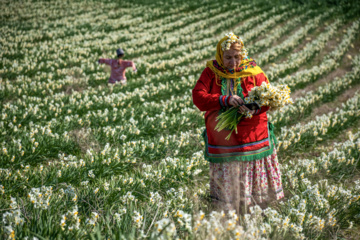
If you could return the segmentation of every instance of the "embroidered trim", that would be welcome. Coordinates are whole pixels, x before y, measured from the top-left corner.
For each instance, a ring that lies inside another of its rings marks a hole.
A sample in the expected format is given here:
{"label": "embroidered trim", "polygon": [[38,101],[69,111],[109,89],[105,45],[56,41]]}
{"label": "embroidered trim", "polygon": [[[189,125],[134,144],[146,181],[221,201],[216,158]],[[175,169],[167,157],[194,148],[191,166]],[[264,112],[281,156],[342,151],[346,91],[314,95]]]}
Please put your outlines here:
{"label": "embroidered trim", "polygon": [[223,95],[220,95],[219,100],[221,106],[224,107],[222,100]]}
{"label": "embroidered trim", "polygon": [[221,106],[223,107],[227,107],[229,106],[229,102],[230,96],[222,95],[220,95],[219,100]]}
{"label": "embroidered trim", "polygon": [[269,141],[268,137],[267,139],[266,137],[265,139],[258,141],[250,143],[234,146],[230,146],[212,145],[208,144],[209,147],[219,149],[228,149],[243,148],[249,146],[251,146],[262,143]]}
{"label": "embroidered trim", "polygon": [[226,74],[228,73],[232,73],[232,71],[236,72],[240,72],[248,69],[249,68],[253,68],[257,66],[256,61],[253,59],[249,57],[244,58],[244,60],[246,61],[239,65],[239,67],[231,70],[231,71],[227,69],[221,67],[216,60],[213,60],[213,66],[220,71]]}
{"label": "embroidered trim", "polygon": [[228,106],[229,106],[228,101],[230,97],[231,96],[226,96],[225,101],[225,105]]}
{"label": "embroidered trim", "polygon": [[226,83],[226,79],[221,77],[220,79],[221,81],[221,93],[222,95],[226,95],[226,86],[227,88]]}
{"label": "embroidered trim", "polygon": [[231,96],[229,96],[226,103],[227,103],[228,106],[230,106],[230,102]]}
{"label": "embroidered trim", "polygon": [[[209,151],[208,139],[207,134],[205,129],[202,135],[204,139],[205,143],[205,147],[204,156],[206,160],[213,163],[217,163],[235,161],[249,161],[261,159],[268,156],[272,154],[275,146],[278,143],[273,131],[274,130],[274,126],[269,122],[268,123],[268,137],[264,140],[269,141],[269,146],[267,146],[257,150],[244,152],[238,152],[218,154],[210,154]],[[258,143],[259,141],[258,142],[248,143],[249,144]]]}

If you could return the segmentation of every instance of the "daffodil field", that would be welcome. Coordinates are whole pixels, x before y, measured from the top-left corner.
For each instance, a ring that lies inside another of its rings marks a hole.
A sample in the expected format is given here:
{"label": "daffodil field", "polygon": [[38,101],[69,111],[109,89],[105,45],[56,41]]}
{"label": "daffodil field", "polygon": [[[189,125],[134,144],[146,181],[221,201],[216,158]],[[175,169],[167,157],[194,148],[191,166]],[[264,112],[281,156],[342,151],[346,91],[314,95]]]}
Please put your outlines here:
{"label": "daffodil field", "polygon": [[[300,4],[295,2],[243,1],[102,1],[5,1],[1,3],[0,52],[0,111],[0,239],[290,239],[317,239],[356,238],[360,223],[360,5],[350,1],[327,4],[321,1],[315,4]],[[275,126],[285,199],[271,203],[266,210],[254,205],[245,215],[237,215],[234,211],[226,212],[214,208],[209,197],[209,167],[203,156],[204,144],[201,134],[205,127],[204,116],[192,103],[191,91],[205,66],[206,61],[214,58],[216,45],[223,35],[231,31],[242,37],[249,54],[262,68],[274,86],[285,84],[291,88],[294,104],[285,106],[281,111],[270,111],[267,116]],[[115,50],[120,47],[125,50],[125,58],[135,62],[138,72],[126,71],[127,85],[108,84],[109,69],[97,63],[98,58],[115,58]]]}

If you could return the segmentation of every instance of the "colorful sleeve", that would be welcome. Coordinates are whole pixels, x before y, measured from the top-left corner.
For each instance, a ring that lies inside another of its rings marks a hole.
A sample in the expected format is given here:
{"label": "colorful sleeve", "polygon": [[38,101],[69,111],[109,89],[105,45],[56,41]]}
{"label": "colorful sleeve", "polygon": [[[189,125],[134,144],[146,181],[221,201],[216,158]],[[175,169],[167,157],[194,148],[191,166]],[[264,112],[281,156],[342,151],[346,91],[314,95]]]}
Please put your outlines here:
{"label": "colorful sleeve", "polygon": [[[254,85],[256,86],[260,86],[263,82],[269,83],[268,79],[267,79],[263,73],[260,73],[253,77],[254,81]],[[259,109],[254,111],[256,112],[252,115],[258,115],[267,111],[271,108],[267,106],[263,106]]]}
{"label": "colorful sleeve", "polygon": [[104,63],[108,65],[111,65],[112,63],[112,59],[106,59],[100,58],[99,61],[100,64]]}
{"label": "colorful sleeve", "polygon": [[197,106],[200,111],[206,111],[217,110],[221,109],[222,105],[220,104],[226,104],[226,96],[221,96],[220,92],[215,94],[214,93],[210,93],[212,82],[215,81],[215,76],[213,72],[208,68],[206,68],[202,73],[195,86],[192,92],[193,103]]}
{"label": "colorful sleeve", "polygon": [[229,105],[229,101],[231,96],[224,95],[220,95],[219,100],[221,106],[224,107],[228,107]]}

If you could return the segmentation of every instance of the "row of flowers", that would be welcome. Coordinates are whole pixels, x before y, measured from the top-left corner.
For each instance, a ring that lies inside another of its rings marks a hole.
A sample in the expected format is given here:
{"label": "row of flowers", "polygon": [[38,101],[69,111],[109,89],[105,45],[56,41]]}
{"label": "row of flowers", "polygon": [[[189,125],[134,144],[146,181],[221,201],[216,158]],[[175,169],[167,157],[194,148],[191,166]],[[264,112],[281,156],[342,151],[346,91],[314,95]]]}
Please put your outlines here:
{"label": "row of flowers", "polygon": [[[349,218],[348,211],[352,210],[359,198],[359,189],[357,185],[353,190],[347,190],[340,186],[328,185],[326,180],[314,185],[306,178],[310,177],[320,169],[330,170],[333,175],[340,169],[346,168],[350,170],[345,173],[349,174],[352,172],[354,161],[358,154],[359,144],[359,134],[355,135],[350,134],[350,140],[340,144],[334,144],[337,149],[314,160],[306,160],[288,164],[283,166],[283,171],[289,169],[285,175],[289,180],[283,185],[287,188],[297,188],[304,189],[302,193],[291,198],[282,208],[283,213],[270,209],[264,211],[267,220],[262,217],[253,215],[255,210],[259,215],[260,211],[257,207],[248,215],[244,215],[244,226],[236,225],[238,219],[232,212],[227,220],[222,212],[217,222],[208,220],[203,213],[194,216],[193,224],[191,216],[180,210],[175,210],[177,206],[169,212],[165,210],[163,216],[168,220],[160,220],[155,224],[157,232],[152,234],[176,234],[174,227],[167,229],[170,233],[162,232],[166,227],[163,222],[172,223],[167,215],[172,214],[174,219],[178,219],[177,224],[184,225],[188,231],[192,231],[200,237],[213,235],[220,236],[230,234],[250,237],[255,229],[257,234],[266,236],[272,232],[279,234],[289,231],[302,238],[302,233],[320,235],[327,228],[333,227],[340,219],[345,226],[351,224],[342,217]],[[133,188],[136,184],[136,180],[143,179],[150,180],[151,184],[163,178],[158,174],[159,169],[172,169],[177,170],[179,166],[183,166],[181,160],[168,158],[163,161],[159,168],[155,168],[151,165],[143,165],[141,173],[143,175],[125,178],[121,177],[116,182],[112,176],[110,184],[106,182],[91,186],[95,194],[99,194],[99,191],[106,192],[112,189],[116,190],[120,186]],[[28,197],[35,209],[41,207],[47,209],[50,204],[47,200],[53,195],[51,188],[44,186],[40,189],[31,188]],[[60,224],[64,230],[72,231],[80,228],[77,205],[61,217]],[[11,207],[14,211],[8,212],[3,216],[7,229],[17,225],[21,225],[24,221],[18,208],[17,199],[11,198]],[[76,202],[78,198],[77,193],[82,191],[69,186],[63,191],[59,190],[59,197],[67,195],[71,197],[71,201]],[[195,169],[204,165],[202,153],[193,156],[192,164]],[[170,189],[168,195],[173,196],[178,196],[180,202],[184,202],[184,190],[175,191]],[[96,224],[99,215],[94,211],[85,223],[92,226]],[[105,147],[100,156],[106,157],[115,153],[111,158],[116,158],[116,152],[109,147]],[[150,192],[148,201],[160,203],[162,198],[158,193]],[[131,212],[132,220],[136,223],[142,223],[143,217],[137,212]],[[130,191],[124,195],[123,202],[134,201],[135,197]],[[23,173],[32,175],[32,177],[48,173],[40,168],[37,172],[28,171]],[[118,219],[127,212],[120,208],[119,213],[114,213],[114,219]],[[91,169],[88,173],[89,179],[98,178]],[[84,181],[80,185],[88,189],[88,181]],[[170,178],[175,175],[171,173],[165,177]],[[90,161],[92,153],[88,152],[89,158]],[[67,174],[76,170],[72,168]],[[235,217],[230,224],[231,216]],[[70,160],[60,156],[65,161]],[[53,169],[59,169],[54,164]],[[4,194],[7,189],[2,188]],[[199,159],[202,164],[198,165]],[[198,162],[195,166],[193,161]],[[215,212],[208,217],[214,216]],[[337,201],[342,198],[342,202]],[[251,224],[246,224],[249,220]],[[269,221],[266,226],[265,221]],[[280,228],[275,226],[280,224]]]}
{"label": "row of flowers", "polygon": [[324,32],[319,35],[316,39],[311,42],[307,43],[304,48],[300,51],[292,54],[288,57],[287,62],[275,67],[277,68],[270,69],[267,74],[272,80],[284,74],[290,70],[299,68],[303,64],[311,59],[318,53],[325,48],[328,42],[331,38],[337,34],[338,30],[343,22],[340,20],[336,20],[333,24],[329,25]]}
{"label": "row of flowers", "polygon": [[[90,40],[91,35],[86,33],[90,30],[84,27],[84,22],[91,23],[91,26],[100,32],[94,35],[102,38],[106,36],[103,26],[105,22],[113,27],[113,30],[136,27],[133,31],[137,31],[140,23],[145,25],[145,29],[155,26],[171,24],[179,18],[193,16],[187,12],[189,5],[185,4],[180,7],[168,9],[166,3],[163,9],[159,8],[147,8],[146,6],[136,5],[135,9],[131,3],[125,3],[119,8],[115,9],[118,4],[116,3],[101,4],[95,3],[92,5],[81,3],[73,3],[67,6],[66,10],[59,8],[60,3],[52,5],[54,8],[46,6],[45,4],[33,5],[29,8],[13,5],[9,8],[3,9],[2,14],[9,15],[8,11],[13,11],[14,8],[18,11],[29,11],[25,14],[21,14],[28,19],[27,24],[21,24],[17,25],[12,28],[2,28],[0,31],[8,38],[15,41],[8,42],[8,46],[12,46],[13,42],[19,41],[19,38],[12,39],[13,36],[23,34],[21,40],[31,45],[39,40],[39,33],[43,33],[50,38],[59,39],[65,38],[68,35],[78,37],[84,37],[85,32],[86,38],[81,40]],[[38,22],[39,13],[33,13],[31,7],[35,7],[38,11],[42,13],[45,24],[41,25]],[[204,10],[208,9],[199,3],[194,13],[206,11]],[[208,6],[216,9],[221,4],[213,3],[214,6]],[[91,11],[84,11],[83,7],[91,7]],[[14,16],[20,15],[10,15],[10,19]],[[71,32],[69,26],[73,27]],[[147,14],[143,15],[146,9]],[[121,17],[121,21],[117,20]],[[17,19],[12,20],[17,22]],[[29,28],[29,22],[31,27]]]}
{"label": "row of flowers", "polygon": [[[3,149],[6,149],[6,154],[10,161],[14,162],[15,158],[19,161],[26,151],[22,146],[21,142],[25,143],[30,142],[32,146],[32,150],[27,152],[32,154],[38,146],[41,141],[34,137],[34,133],[48,133],[51,138],[59,139],[61,135],[65,141],[69,141],[69,135],[65,130],[75,123],[75,126],[91,125],[98,126],[100,122],[106,125],[111,122],[117,122],[117,118],[126,120],[126,116],[130,117],[130,121],[126,121],[122,126],[114,127],[106,126],[93,131],[95,135],[97,135],[101,138],[113,139],[113,142],[124,140],[132,135],[134,136],[139,135],[141,131],[155,131],[155,129],[164,128],[170,129],[189,124],[194,121],[194,118],[201,122],[202,115],[197,112],[194,108],[187,108],[191,103],[191,96],[189,95],[185,98],[181,98],[175,99],[167,104],[162,104],[148,103],[148,109],[141,108],[147,112],[156,109],[161,110],[161,114],[153,114],[153,117],[149,117],[148,114],[142,114],[134,119],[136,110],[132,108],[119,111],[119,115],[116,107],[111,112],[105,108],[105,111],[98,110],[96,113],[91,111],[81,118],[77,115],[70,115],[65,117],[63,121],[51,120],[47,126],[32,126],[29,138],[18,139],[8,145],[2,145]],[[309,112],[309,110],[315,103],[336,95],[344,90],[349,88],[355,81],[359,70],[359,59],[357,56],[354,60],[353,72],[350,72],[341,79],[336,79],[330,84],[320,88],[314,93],[308,93],[305,97],[301,98],[292,106],[288,106],[281,112],[278,111],[271,114],[270,119],[276,126],[281,123],[285,124],[291,120],[289,116],[299,115],[305,112]],[[14,132],[24,132],[20,129],[15,116],[9,124]],[[177,108],[179,105],[182,109],[181,113],[183,116],[181,120],[177,116],[178,113]],[[53,133],[53,129],[56,129],[60,127],[62,132]],[[142,144],[144,151],[150,144]],[[139,120],[145,121],[139,128]]]}
{"label": "row of flowers", "polygon": [[[0,126],[3,130],[1,144],[0,195],[1,219],[0,236],[11,238],[26,238],[30,236],[54,236],[80,238],[96,235],[111,238],[156,238],[167,239],[188,236],[198,239],[220,238],[254,238],[293,235],[299,238],[314,238],[340,227],[347,227],[358,209],[359,188],[351,186],[347,189],[339,184],[328,184],[325,180],[317,184],[311,182],[315,172],[324,171],[326,178],[339,178],[339,183],[351,177],[358,157],[359,137],[354,134],[346,144],[334,145],[337,149],[316,159],[285,164],[283,171],[297,169],[284,175],[284,187],[288,190],[300,189],[298,194],[279,206],[278,210],[270,209],[263,212],[256,206],[242,218],[233,212],[226,214],[220,212],[206,213],[197,210],[209,209],[207,198],[208,184],[204,184],[208,175],[207,164],[203,157],[203,147],[200,143],[202,129],[193,124],[203,125],[202,115],[192,104],[190,91],[203,64],[195,64],[190,69],[186,64],[197,59],[192,57],[179,61],[180,66],[168,71],[148,76],[142,76],[140,83],[133,83],[128,90],[118,87],[90,87],[82,91],[66,91],[66,85],[74,85],[74,79],[81,78],[81,84],[86,86],[94,75],[105,80],[107,73],[97,74],[99,68],[94,65],[83,63],[74,67],[65,67],[61,64],[72,65],[64,58],[60,64],[44,56],[54,49],[45,47],[39,56],[41,67],[32,69],[40,72],[34,76],[28,71],[14,83],[6,80],[14,100],[2,104]],[[300,132],[301,140],[312,142],[326,139],[330,130],[339,134],[347,123],[356,121],[359,114],[359,94],[344,105],[342,110],[305,125],[299,130],[298,126],[285,128],[279,138],[282,145],[298,142],[292,139],[293,133]],[[137,26],[129,24],[129,32],[134,31],[153,14],[155,20],[146,25],[146,33],[158,36],[150,31],[151,26],[165,25],[163,33],[170,37],[172,28],[189,24],[199,18],[192,16],[182,25],[178,22],[172,26],[171,21],[182,18],[188,6],[181,5],[179,14],[166,14],[165,20],[155,19],[164,13],[153,8],[146,17],[140,19],[141,8],[135,8]],[[261,37],[264,31],[270,29],[291,15],[303,11],[301,6],[285,14],[285,7],[261,15],[265,20],[256,17],[243,21],[254,29],[245,37],[249,40]],[[319,88],[314,94],[317,99],[337,95],[342,91],[349,88],[355,80],[352,76],[358,72],[359,59],[355,58],[353,70],[347,74],[343,83],[337,79],[329,86]],[[74,55],[69,55],[69,61],[84,60],[84,56],[78,54],[87,53],[86,48],[99,38],[90,39],[90,34],[82,37],[83,45]],[[156,55],[178,60],[172,47],[167,54],[160,52],[144,57],[149,63]],[[279,29],[271,33],[274,39],[278,39],[287,32]],[[303,100],[297,107],[309,110],[312,105]],[[306,13],[290,23],[293,28],[300,19],[307,19]],[[274,112],[273,122],[285,117]],[[353,39],[353,31],[344,38],[349,38],[346,47]],[[216,27],[232,25],[236,22],[232,20]],[[314,128],[320,133],[315,137],[311,134]],[[229,10],[218,15],[225,16],[233,11]],[[313,29],[323,26],[321,22],[317,22]],[[42,73],[50,69],[57,74]],[[248,5],[246,9],[250,12],[254,5]],[[178,75],[184,76],[175,80],[171,77]],[[36,51],[29,54],[37,59]],[[255,46],[265,47],[263,41]],[[290,125],[291,121],[286,120],[283,125]],[[211,5],[216,8],[222,2]],[[59,45],[68,41],[59,40]],[[286,150],[296,149],[291,145]],[[285,46],[285,51],[293,49]],[[339,171],[345,176],[340,178]],[[201,8],[193,12],[200,13]],[[256,21],[263,23],[256,26]],[[144,36],[140,34],[136,39]]]}
{"label": "row of flowers", "polygon": [[[92,91],[93,101],[88,101],[85,106],[81,100],[80,104],[77,99],[79,98],[89,99],[85,94],[85,97],[81,95],[84,95],[79,93],[71,95],[70,97],[65,94],[58,94],[55,96],[62,98],[69,99],[69,101],[74,103],[72,107],[60,100],[58,104],[55,103],[51,104],[50,102],[51,109],[56,109],[56,112],[54,113],[55,117],[64,110],[59,109],[59,105],[64,107],[68,112],[71,108],[71,112],[75,111],[81,111],[80,109],[76,110],[76,107],[86,106],[86,109],[89,109],[92,104],[97,103],[102,103],[101,99],[108,100],[105,102],[108,102],[115,107],[113,102],[119,102],[123,107],[126,103],[125,100],[134,98],[134,97],[142,99],[144,95],[152,98],[156,96],[156,95],[160,95],[163,91],[172,91],[171,87],[174,87],[168,84],[164,85],[159,84],[161,85],[157,87],[153,86],[154,87],[149,88],[149,84],[144,86],[144,90],[140,89],[136,89],[137,91],[132,92],[136,95],[133,95],[129,92],[116,94],[112,94],[106,98],[98,97],[99,93],[102,90],[96,91]],[[176,88],[183,89],[189,87],[189,79],[186,78],[182,78],[182,81],[176,83],[181,86],[176,86]],[[9,106],[8,108],[16,110],[18,119],[20,116],[19,112],[17,108],[13,108],[13,106]],[[39,98],[31,98],[38,102],[42,100]],[[58,87],[61,87],[61,84],[58,84]],[[57,105],[57,108],[52,106]],[[70,77],[68,81],[71,81]],[[193,84],[191,80],[190,84]],[[103,108],[104,106],[100,106]],[[191,79],[195,78],[190,78]]]}
{"label": "row of flowers", "polygon": [[322,61],[320,65],[314,66],[310,69],[306,69],[301,71],[296,72],[296,74],[282,78],[277,81],[280,84],[287,84],[291,89],[299,85],[303,85],[313,81],[326,74],[338,67],[341,59],[350,47],[354,48],[353,42],[358,32],[360,21],[354,21],[352,25],[348,29],[344,29],[345,33],[342,38],[340,44],[332,51],[328,54],[324,56]]}
{"label": "row of flowers", "polygon": [[[343,187],[342,183],[331,184],[325,179],[315,183],[308,179],[320,170],[324,170],[329,174],[324,177],[332,178],[340,168],[349,170],[342,176],[350,177],[356,164],[353,159],[359,157],[360,141],[360,133],[353,135],[350,131],[349,140],[334,145],[335,149],[327,154],[323,153],[321,157],[311,160],[305,159],[282,165],[282,170],[285,174],[284,183],[284,189],[295,190],[299,192],[284,202],[281,202],[278,210],[270,208],[263,210],[257,206],[251,207],[249,213],[238,217],[234,211],[227,213],[214,211],[207,215],[203,211],[193,214],[192,225],[188,226],[189,232],[197,239],[216,239],[221,238],[244,239],[277,238],[295,237],[297,239],[324,237],[336,231],[341,227],[346,228],[352,228],[354,220],[359,218],[359,205],[360,193],[359,180],[350,188]],[[168,239],[177,235],[175,221],[170,218],[164,218],[156,222],[152,235],[162,239]],[[180,214],[176,213],[174,218]]]}
{"label": "row of flowers", "polygon": [[[33,63],[29,65],[25,65],[11,61],[11,66],[8,70],[5,66],[4,73],[14,72],[21,73],[23,70],[26,75],[26,71],[23,69],[27,69],[33,72],[37,69],[45,70],[43,65],[46,63],[46,69],[58,69],[55,71],[59,72],[59,66],[66,66],[66,62],[63,60],[74,62],[72,63],[76,64],[80,61],[76,60],[80,56],[77,54],[86,55],[87,59],[91,53],[87,54],[86,52],[90,49],[83,49],[78,47],[75,49],[80,49],[81,53],[71,53],[76,55],[73,57],[69,56],[70,50],[73,51],[69,44],[66,44],[65,47],[67,53],[65,56],[64,52],[59,52],[56,56],[56,62],[49,62],[44,54],[44,58],[45,62],[40,62],[36,60],[37,64]],[[252,18],[246,21],[247,22],[245,25],[246,29],[249,29],[261,19],[261,17],[267,18],[270,14],[274,14],[276,10],[272,10],[265,15],[257,16],[256,18]],[[208,46],[216,40],[212,37],[213,38],[204,38],[204,41],[199,41],[194,45],[193,41],[191,44],[191,49],[203,48],[205,45]],[[207,33],[201,34],[202,35],[213,35],[214,30],[223,28],[226,26],[222,26],[214,26],[206,29]],[[85,65],[81,63],[81,69],[82,69],[80,73],[84,71],[83,66],[90,66],[91,69],[99,69],[93,62],[89,62]],[[55,52],[60,50],[55,45],[50,47],[46,47],[46,52]],[[234,23],[225,23],[221,22],[217,24],[229,25]],[[148,63],[145,61],[144,66],[147,69],[149,69]],[[250,16],[254,13],[249,10],[247,14]],[[179,39],[178,37],[171,35],[173,39]],[[89,58],[99,58],[97,56],[93,56]],[[302,9],[297,9],[296,11],[294,10],[295,13]],[[142,65],[141,58],[139,65]],[[39,54],[38,49],[35,53]],[[53,67],[48,63],[54,64]],[[84,62],[89,61],[85,59],[84,58]],[[10,84],[9,88],[13,89]],[[157,44],[153,44],[153,46],[157,46]],[[158,59],[159,55],[155,58]],[[173,61],[177,60],[175,58]],[[182,36],[181,34],[178,36]],[[148,48],[148,46],[145,47]],[[61,56],[61,58],[58,57]],[[34,81],[34,79],[31,80]]]}
{"label": "row of flowers", "polygon": [[[54,60],[66,60],[67,62],[71,61],[74,55],[74,60],[80,56],[95,59],[99,58],[98,53],[90,50],[100,48],[100,51],[110,52],[110,47],[118,43],[117,39],[122,35],[127,36],[131,34],[121,29],[118,30],[104,33],[93,31],[89,33],[66,37],[65,32],[63,37],[60,38],[52,37],[53,41],[48,41],[36,43],[31,39],[29,43],[20,45],[23,48],[17,49],[20,42],[24,42],[30,35],[39,36],[39,32],[29,33],[29,32],[25,35],[15,34],[18,36],[22,36],[15,39],[9,39],[12,41],[7,41],[6,44],[10,44],[7,42],[14,42],[14,46],[6,46],[3,54],[13,55],[20,50],[36,56],[38,58],[36,62],[47,61],[50,53],[55,56]],[[180,32],[175,32],[163,33],[167,31],[166,24],[161,24],[155,32],[153,28],[148,29],[148,31],[135,31],[129,42],[124,39],[123,47],[130,55],[134,49],[133,42],[135,40],[138,46],[144,45],[148,45],[143,38],[142,34],[146,34],[147,40],[153,43],[155,39],[160,39],[164,37],[170,37],[177,33],[177,36],[185,35],[195,30],[198,25],[196,24],[204,24],[209,18],[209,16],[202,13],[204,15],[202,20],[198,23],[183,28],[179,28]],[[6,73],[9,71],[13,71],[18,73],[23,71],[29,61],[8,59],[4,56],[4,63],[5,67],[2,71]],[[227,17],[234,14],[235,11],[228,11],[225,16],[223,13],[221,17]],[[140,22],[136,23],[133,18],[128,21],[132,21],[137,26]],[[181,23],[185,20],[181,18],[177,21]],[[84,19],[79,18],[79,22],[83,23]],[[121,24],[124,22],[116,20],[116,22]],[[68,25],[65,25],[64,29],[68,29]],[[59,31],[57,27],[52,31]],[[173,24],[170,18],[169,24]],[[49,63],[47,63],[47,67],[50,68]],[[77,47],[73,47],[75,42]],[[115,51],[111,47],[111,52]],[[66,52],[62,51],[64,49],[68,50]],[[23,68],[19,70],[20,65]],[[191,17],[189,21],[193,21]],[[116,37],[113,41],[113,36]],[[220,9],[218,13],[223,9]],[[206,36],[206,31],[204,33]]]}
{"label": "row of flowers", "polygon": [[[7,88],[8,88],[14,92],[17,92],[20,96],[22,93],[26,93],[29,92],[24,89],[24,91],[18,89],[10,85],[12,84],[7,84]],[[64,74],[68,74],[73,75],[79,74],[83,76],[83,77],[85,76],[83,71],[79,69],[78,71],[75,67],[73,74],[72,72],[65,71]],[[44,88],[42,91],[45,95],[45,93],[48,94],[52,92],[52,90],[48,90],[44,87],[50,86],[48,85],[51,83],[47,82],[43,84],[39,84]],[[74,81],[76,81],[72,78],[67,77],[67,83],[71,82],[72,80]],[[58,84],[55,87],[59,89],[60,87],[61,89],[62,84]],[[105,78],[105,74],[103,73],[100,78],[101,79]],[[31,86],[38,86],[38,84],[34,85],[33,82]],[[49,76],[50,80],[52,78],[51,73]],[[40,89],[38,90],[35,88],[36,91],[40,91]],[[22,86],[28,86],[29,84],[25,85]],[[179,69],[180,71],[178,72],[181,72],[181,68]],[[84,81],[87,81],[85,78]],[[54,90],[54,87],[51,88]],[[31,79],[32,81],[35,79]],[[59,71],[58,69],[57,71]],[[61,81],[59,82],[61,83]],[[80,82],[82,82],[81,80]],[[30,82],[30,79],[29,80]]]}
{"label": "row of flowers", "polygon": [[304,39],[308,33],[312,30],[316,29],[319,25],[321,23],[325,20],[329,18],[334,10],[329,11],[321,14],[315,18],[308,21],[305,25],[295,32],[288,38],[282,42],[282,44],[273,47],[265,51],[258,55],[257,60],[260,65],[263,65],[268,63],[272,61],[282,54],[283,54],[292,49],[298,46],[300,40]]}
{"label": "row of flowers", "polygon": [[[270,208],[263,211],[265,216],[261,215],[262,210],[257,207],[251,209],[250,213],[240,219],[241,225],[238,225],[239,217],[233,212],[229,212],[227,219],[224,213],[213,212],[207,217],[201,212],[192,216],[182,210],[164,211],[164,218],[156,222],[152,235],[157,236],[161,235],[164,240],[177,234],[175,225],[182,226],[200,239],[206,239],[210,237],[231,236],[240,238],[253,239],[274,234],[281,236],[288,232],[295,235],[300,239],[304,238],[304,234],[317,237],[327,230],[332,229],[336,230],[336,225],[339,221],[343,225],[351,227],[351,217],[359,197],[360,190],[357,184],[353,189],[345,189],[340,185],[329,185],[325,179],[316,184],[312,184],[306,177],[310,177],[320,169],[330,170],[333,175],[339,168],[353,170],[354,158],[358,157],[359,141],[359,134],[354,135],[350,134],[348,141],[340,144],[335,144],[336,149],[313,160],[302,160],[295,163],[291,162],[283,166],[283,171],[288,170],[285,175],[288,179],[283,187],[290,188],[300,188],[302,192],[292,197],[285,203],[281,205],[280,212]],[[64,231],[74,231],[80,228],[80,219],[84,216],[80,216],[76,205],[58,218],[60,225]],[[24,221],[15,198],[11,198],[10,208],[15,209],[3,215],[3,222],[7,231],[11,233],[17,225],[22,225]],[[52,195],[52,188],[44,186],[40,189],[30,189],[29,200],[36,208]],[[60,199],[67,195],[72,197],[73,201],[77,202],[76,192],[82,191],[69,186],[63,191],[59,190]],[[173,200],[175,195],[182,202],[186,202],[182,188],[177,191],[171,188],[167,193]],[[130,212],[132,221],[140,228],[143,222],[143,216],[137,211]],[[92,212],[90,216],[84,223],[90,226],[95,226],[100,215],[96,212]],[[161,204],[162,197],[157,193],[149,192],[149,202]],[[112,216],[117,222],[124,218],[124,214],[128,212],[127,208],[121,208]],[[152,165],[143,165],[142,169],[144,177],[157,172]],[[122,202],[134,201],[135,197],[131,192],[127,192],[122,198]],[[178,168],[172,165],[175,161],[166,158],[164,168]],[[117,182],[104,185],[102,192],[110,191],[107,186],[122,186]],[[110,147],[103,150],[105,155],[112,152]],[[129,177],[129,184],[133,187],[133,179]],[[94,190],[94,194],[99,194],[99,186]],[[86,181],[81,183],[82,187],[88,185]],[[91,170],[88,176],[95,178]],[[122,179],[122,183],[127,183],[127,179]],[[44,204],[44,209],[48,208],[49,204]],[[347,171],[348,175],[353,171]],[[156,180],[152,177],[151,181]]]}
{"label": "row of flowers", "polygon": [[357,119],[360,114],[359,106],[360,94],[356,92],[355,96],[349,99],[344,103],[342,109],[336,109],[336,112],[330,112],[326,114],[320,116],[316,116],[316,119],[309,122],[305,124],[301,123],[297,123],[296,125],[289,127],[285,127],[281,129],[281,133],[279,137],[279,149],[286,149],[290,147],[293,148],[301,144],[305,145],[316,143],[316,141],[321,141],[332,131],[336,131],[343,127],[345,127],[350,123]]}
{"label": "row of flowers", "polygon": [[295,104],[284,107],[281,111],[274,112],[268,116],[271,122],[272,121],[274,125],[279,126],[283,126],[292,122],[300,116],[303,116],[308,113],[311,112],[311,108],[316,106],[316,104],[320,104],[334,98],[346,90],[350,89],[352,85],[357,84],[358,75],[360,72],[360,57],[359,55],[354,58],[353,62],[352,71],[348,72],[340,78],[338,77],[333,80],[328,84],[321,86],[315,91],[311,91],[307,92],[305,96],[297,98]]}
{"label": "row of flowers", "polygon": [[[290,145],[294,148],[294,144],[302,140],[302,142],[309,140],[322,141],[321,136],[326,136],[328,131],[342,126],[348,122],[352,122],[359,114],[358,105],[359,95],[355,95],[354,97],[348,100],[343,109],[334,114],[332,113],[318,117],[317,121],[312,121],[305,125],[299,124],[289,128],[281,128],[280,148],[286,149]],[[5,160],[7,159],[11,162],[20,162],[26,151],[25,160],[34,153],[39,146],[40,141],[40,149],[45,149],[50,147],[50,143],[60,142],[69,145],[70,137],[66,131],[61,135],[52,132],[51,126],[36,128],[36,124],[30,131],[29,138],[21,138],[15,141],[10,145],[2,145],[2,152]],[[181,148],[189,147],[191,136],[195,136],[191,132],[187,132],[178,136],[166,135],[156,139],[152,138],[147,140],[129,141],[124,143],[121,149],[122,155],[128,159],[139,157],[155,155],[169,148],[177,147],[179,152]],[[137,129],[137,120],[131,120],[128,127],[121,126],[113,128],[109,127],[100,128],[97,130],[90,130],[89,133],[94,132],[94,135],[100,138],[110,139],[114,139],[114,142],[121,140],[125,140],[134,132],[128,131],[132,129]],[[338,80],[332,83],[330,88],[319,88],[319,95],[331,93],[342,86],[350,86],[353,75],[349,74],[349,80],[347,85],[343,82]],[[198,128],[195,139],[200,139],[201,129]],[[173,120],[172,125],[178,124],[180,122]],[[155,146],[153,142],[159,143]]]}

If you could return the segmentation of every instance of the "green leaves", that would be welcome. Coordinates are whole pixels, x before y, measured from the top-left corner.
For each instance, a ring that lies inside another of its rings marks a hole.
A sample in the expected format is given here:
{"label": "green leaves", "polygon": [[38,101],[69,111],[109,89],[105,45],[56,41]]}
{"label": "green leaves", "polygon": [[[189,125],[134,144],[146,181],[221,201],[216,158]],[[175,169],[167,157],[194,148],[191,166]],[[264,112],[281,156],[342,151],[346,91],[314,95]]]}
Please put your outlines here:
{"label": "green leaves", "polygon": [[219,132],[225,129],[226,130],[230,130],[230,131],[229,135],[224,139],[229,140],[234,129],[237,134],[237,125],[240,121],[242,117],[245,114],[240,114],[238,113],[239,107],[231,107],[230,109],[220,114],[216,119],[218,122],[215,128],[215,130]]}

